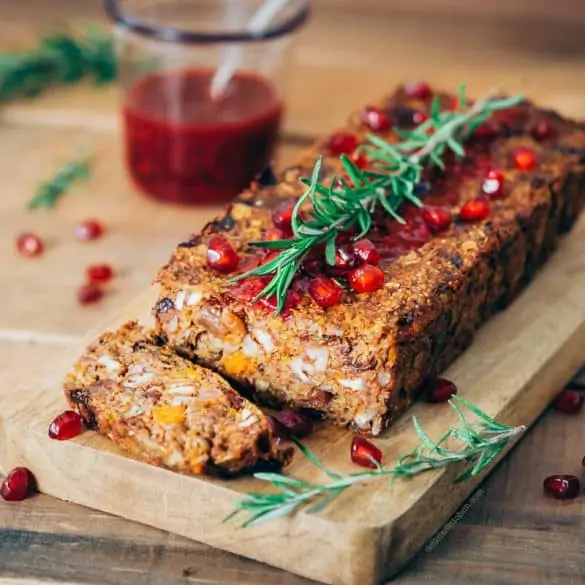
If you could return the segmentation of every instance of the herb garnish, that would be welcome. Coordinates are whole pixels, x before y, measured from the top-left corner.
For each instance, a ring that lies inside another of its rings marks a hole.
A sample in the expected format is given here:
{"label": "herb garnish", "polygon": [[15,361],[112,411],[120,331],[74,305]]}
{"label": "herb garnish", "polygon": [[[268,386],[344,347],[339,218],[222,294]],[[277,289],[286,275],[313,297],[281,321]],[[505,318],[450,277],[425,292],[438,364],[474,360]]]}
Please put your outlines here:
{"label": "herb garnish", "polygon": [[[400,131],[401,142],[391,144],[374,135],[367,135],[358,150],[366,152],[371,168],[360,170],[347,155],[340,155],[340,161],[348,179],[333,176],[327,185],[319,181],[323,157],[317,160],[310,179],[300,179],[308,188],[296,203],[292,217],[293,238],[284,240],[251,242],[250,245],[282,251],[277,257],[263,265],[233,278],[233,282],[252,276],[272,276],[271,280],[253,301],[274,295],[278,301],[276,313],[280,313],[284,307],[287,292],[303,260],[315,246],[325,244],[325,261],[330,265],[335,265],[336,239],[341,232],[356,228],[358,232],[354,239],[362,238],[372,228],[372,217],[377,208],[381,208],[398,222],[404,223],[397,210],[407,200],[420,207],[422,203],[415,193],[415,188],[420,182],[424,163],[444,168],[442,157],[448,149],[461,158],[465,153],[463,142],[469,136],[496,111],[516,105],[524,98],[518,95],[507,99],[492,99],[489,95],[466,109],[465,86],[461,86],[457,110],[440,111],[439,97],[435,95],[428,119],[412,131]],[[308,202],[312,208],[301,215],[301,209]]]}
{"label": "herb garnish", "polygon": [[[414,427],[421,441],[421,445],[408,454],[400,457],[395,467],[386,469],[373,460],[378,469],[343,476],[326,468],[306,446],[299,442],[295,441],[304,456],[331,480],[328,484],[313,484],[277,473],[255,473],[254,478],[272,484],[278,491],[274,493],[249,493],[241,500],[236,503],[236,508],[224,521],[228,520],[241,513],[246,513],[250,517],[242,523],[243,527],[257,525],[266,521],[287,515],[306,505],[312,504],[306,512],[315,513],[323,509],[349,486],[381,477],[398,478],[412,477],[428,470],[439,469],[461,461],[469,466],[455,481],[460,482],[476,476],[486,469],[501,453],[510,441],[525,430],[524,426],[511,427],[496,421],[470,402],[459,396],[454,396],[449,402],[459,421],[459,426],[450,428],[438,441],[433,442],[423,430],[417,418],[413,416]],[[475,422],[469,422],[460,407],[465,408],[480,419]],[[446,445],[455,441],[462,445],[458,450]]]}
{"label": "herb garnish", "polygon": [[58,200],[62,196],[67,192],[75,181],[86,179],[90,176],[91,171],[90,164],[91,159],[89,155],[85,155],[77,159],[65,162],[51,179],[44,181],[40,184],[34,197],[28,202],[27,207],[30,211],[40,207],[53,208]]}
{"label": "herb garnish", "polygon": [[112,38],[91,25],[85,29],[84,33],[77,36],[66,33],[52,34],[42,39],[37,46],[29,50],[11,51],[0,54],[0,101],[8,101],[13,99],[35,97],[52,87],[57,85],[74,83],[88,77],[97,85],[107,84],[117,77],[117,66]]}

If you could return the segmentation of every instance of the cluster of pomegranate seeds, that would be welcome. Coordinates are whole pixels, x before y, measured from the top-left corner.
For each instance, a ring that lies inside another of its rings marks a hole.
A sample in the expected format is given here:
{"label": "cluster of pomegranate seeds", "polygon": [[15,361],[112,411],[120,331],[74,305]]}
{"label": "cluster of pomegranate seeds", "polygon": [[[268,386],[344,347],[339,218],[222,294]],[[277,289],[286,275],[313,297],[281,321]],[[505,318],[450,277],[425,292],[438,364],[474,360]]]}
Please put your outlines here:
{"label": "cluster of pomegranate seeds", "polygon": [[549,495],[557,499],[571,499],[577,497],[580,492],[580,481],[576,476],[567,474],[555,474],[544,479],[543,486],[544,492]]}
{"label": "cluster of pomegranate seeds", "polygon": [[416,82],[411,82],[404,85],[404,93],[409,97],[414,99],[423,100],[430,98],[433,94],[432,90],[429,84],[423,81],[414,81]]}
{"label": "cluster of pomegranate seeds", "polygon": [[475,222],[485,220],[491,214],[491,206],[487,197],[479,196],[474,199],[468,201],[460,208],[459,216],[463,221],[470,222]]}
{"label": "cluster of pomegranate seeds", "polygon": [[384,273],[380,268],[367,264],[357,267],[348,273],[348,282],[352,289],[359,293],[371,293],[381,288],[384,284]]}
{"label": "cluster of pomegranate seeds", "polygon": [[18,236],[16,243],[17,250],[23,257],[35,257],[41,255],[44,250],[44,243],[37,235],[27,232]]}
{"label": "cluster of pomegranate seeds", "polygon": [[26,467],[16,467],[9,472],[0,487],[0,496],[6,501],[22,501],[35,491],[36,485],[35,479],[31,472]]}
{"label": "cluster of pomegranate seeds", "polygon": [[557,130],[554,124],[547,118],[540,118],[532,127],[530,131],[532,136],[536,140],[541,141],[549,139],[555,137],[557,133]]}
{"label": "cluster of pomegranate seeds", "polygon": [[363,123],[368,126],[369,129],[376,132],[382,132],[390,129],[391,123],[390,117],[387,112],[374,107],[366,107],[362,112],[361,118]]}
{"label": "cluster of pomegranate seeds", "polygon": [[348,132],[338,132],[331,135],[327,143],[327,147],[330,153],[335,156],[339,156],[343,154],[350,155],[354,152],[358,145],[358,139],[356,135]]}
{"label": "cluster of pomegranate seeds", "polygon": [[51,439],[60,440],[69,440],[82,433],[84,427],[82,417],[76,412],[68,409],[53,419],[49,426],[48,435]]}
{"label": "cluster of pomegranate seeds", "polygon": [[81,241],[91,241],[99,238],[104,234],[105,229],[102,223],[96,219],[87,219],[76,226],[74,230],[74,234],[77,239]]}
{"label": "cluster of pomegranate seeds", "polygon": [[451,212],[448,208],[436,206],[424,206],[422,209],[422,217],[429,229],[435,234],[446,231],[450,226],[452,220],[452,216]]}
{"label": "cluster of pomegranate seeds", "polygon": [[237,269],[239,262],[239,257],[227,239],[222,236],[215,236],[209,241],[207,249],[207,263],[210,268],[222,273],[229,273],[233,272]]}
{"label": "cluster of pomegranate seeds", "polygon": [[530,171],[534,169],[537,161],[535,152],[528,148],[522,147],[515,150],[513,154],[513,163],[516,169],[523,171]]}
{"label": "cluster of pomegranate seeds", "polygon": [[558,411],[566,413],[573,413],[578,412],[582,408],[584,401],[583,393],[573,390],[563,390],[556,398],[553,403],[553,407]]}
{"label": "cluster of pomegranate seeds", "polygon": [[114,271],[112,267],[108,264],[103,263],[101,264],[90,265],[86,270],[87,279],[89,283],[99,284],[103,284],[107,283],[111,281],[114,275]]}
{"label": "cluster of pomegranate seeds", "polygon": [[313,421],[300,413],[288,408],[286,408],[272,415],[273,429],[276,434],[284,438],[289,438],[293,436],[298,439],[308,436],[313,430]]}
{"label": "cluster of pomegranate seeds", "polygon": [[353,438],[351,445],[351,459],[353,463],[362,467],[373,469],[377,469],[382,463],[382,451],[371,442],[361,436],[357,436]]}
{"label": "cluster of pomegranate seeds", "polygon": [[453,395],[457,394],[457,388],[455,384],[449,380],[442,378],[437,378],[433,384],[427,389],[425,398],[427,402],[436,403],[447,402]]}
{"label": "cluster of pomegranate seeds", "polygon": [[343,289],[332,279],[323,275],[319,275],[312,279],[308,286],[308,291],[310,295],[320,307],[327,308],[338,304],[342,301],[343,295]]}
{"label": "cluster of pomegranate seeds", "polygon": [[482,192],[493,199],[499,198],[503,195],[504,185],[504,174],[500,169],[492,168],[487,173],[482,185]]}

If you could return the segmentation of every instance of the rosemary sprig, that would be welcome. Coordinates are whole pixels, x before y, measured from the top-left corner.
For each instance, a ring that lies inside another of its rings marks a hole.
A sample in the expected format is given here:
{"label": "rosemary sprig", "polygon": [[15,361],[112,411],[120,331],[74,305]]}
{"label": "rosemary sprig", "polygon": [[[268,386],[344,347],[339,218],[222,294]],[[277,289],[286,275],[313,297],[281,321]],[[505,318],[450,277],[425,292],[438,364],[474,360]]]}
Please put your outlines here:
{"label": "rosemary sprig", "polygon": [[[480,474],[498,457],[509,442],[525,430],[524,426],[512,427],[499,423],[462,397],[455,396],[448,402],[458,417],[459,425],[451,428],[437,441],[433,442],[422,428],[417,418],[413,415],[413,424],[422,444],[409,454],[399,457],[396,466],[387,469],[377,465],[377,469],[343,476],[327,469],[305,445],[295,441],[303,454],[311,463],[321,469],[331,482],[324,484],[310,483],[277,473],[255,473],[254,478],[269,483],[278,491],[271,493],[249,493],[237,503],[235,509],[224,521],[228,520],[243,512],[249,517],[243,522],[242,527],[252,526],[289,514],[309,504],[307,512],[314,513],[323,509],[336,497],[351,485],[383,477],[398,478],[412,477],[429,470],[438,469],[457,463],[467,463],[467,468],[455,481],[464,481]],[[471,423],[463,413],[462,406],[479,419]],[[458,449],[447,446],[447,442],[460,444]]]}
{"label": "rosemary sprig", "polygon": [[40,40],[37,46],[27,50],[5,52],[0,54],[0,102],[21,98],[35,97],[54,86],[74,83],[84,78],[91,78],[96,85],[107,84],[115,79],[117,74],[117,66],[112,38],[93,26],[89,26],[78,36],[68,33],[51,34]]}
{"label": "rosemary sprig", "polygon": [[91,157],[86,154],[77,159],[65,162],[58,170],[54,176],[40,184],[34,197],[28,201],[27,207],[30,211],[41,207],[53,208],[57,202],[70,188],[74,182],[89,178],[91,171]]}
{"label": "rosemary sprig", "polygon": [[[292,218],[293,237],[285,240],[250,242],[254,246],[283,251],[278,256],[267,263],[233,278],[232,282],[251,276],[273,276],[270,281],[254,300],[275,295],[277,300],[276,314],[283,310],[288,289],[307,254],[317,245],[325,243],[325,259],[330,266],[335,264],[336,238],[342,232],[357,227],[356,239],[363,237],[372,227],[372,216],[379,207],[398,222],[404,222],[397,211],[406,200],[420,207],[422,203],[415,194],[425,164],[444,167],[442,158],[447,150],[462,158],[465,153],[463,142],[496,111],[512,106],[522,100],[522,95],[506,99],[494,99],[489,95],[466,109],[465,86],[461,86],[458,110],[440,111],[438,96],[433,102],[428,120],[410,132],[400,132],[401,141],[393,145],[374,135],[368,135],[360,149],[367,153],[372,168],[361,170],[345,155],[341,155],[340,161],[349,181],[335,176],[326,184],[319,181],[323,158],[316,161],[310,180],[301,178],[307,189],[296,203]],[[301,211],[306,205],[310,209]]]}

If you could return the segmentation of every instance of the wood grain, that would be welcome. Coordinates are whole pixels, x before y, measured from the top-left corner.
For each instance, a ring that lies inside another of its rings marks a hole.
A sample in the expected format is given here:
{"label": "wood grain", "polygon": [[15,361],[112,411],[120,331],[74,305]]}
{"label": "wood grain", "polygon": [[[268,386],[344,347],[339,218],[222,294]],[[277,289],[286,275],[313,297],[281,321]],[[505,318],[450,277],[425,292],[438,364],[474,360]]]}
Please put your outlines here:
{"label": "wood grain", "polygon": [[[82,348],[74,347],[52,362],[50,368],[30,373],[23,385],[27,399],[15,399],[14,393],[0,403],[1,460],[6,469],[21,463],[34,470],[44,493],[156,527],[319,581],[342,585],[374,585],[398,572],[466,499],[478,483],[478,478],[453,487],[452,480],[460,470],[442,470],[395,483],[390,494],[385,484],[373,482],[345,492],[324,511],[316,515],[299,514],[243,531],[221,521],[231,511],[234,498],[263,487],[254,480],[244,478],[229,482],[183,476],[128,459],[108,441],[91,432],[65,444],[48,440],[45,432],[52,417],[63,409],[64,401],[59,388],[65,371]],[[528,289],[507,310],[493,319],[480,331],[474,344],[445,374],[458,385],[461,394],[497,420],[531,426],[563,384],[571,379],[582,363],[582,347],[585,342],[585,307],[582,302],[582,291],[585,286],[585,266],[580,252],[585,242],[585,220],[562,244],[560,250]],[[409,452],[419,443],[410,421],[414,412],[431,436],[438,437],[456,420],[448,407],[418,404],[379,441],[386,462],[395,461],[401,453]],[[352,471],[347,456],[350,433],[324,427],[308,440],[308,445],[327,466],[343,473]],[[150,291],[128,306],[111,327],[128,318],[139,318],[148,325],[153,296]],[[319,482],[319,471],[298,456],[290,469],[291,475]],[[21,441],[23,427],[27,429],[26,440]],[[522,350],[529,344],[530,352]]]}

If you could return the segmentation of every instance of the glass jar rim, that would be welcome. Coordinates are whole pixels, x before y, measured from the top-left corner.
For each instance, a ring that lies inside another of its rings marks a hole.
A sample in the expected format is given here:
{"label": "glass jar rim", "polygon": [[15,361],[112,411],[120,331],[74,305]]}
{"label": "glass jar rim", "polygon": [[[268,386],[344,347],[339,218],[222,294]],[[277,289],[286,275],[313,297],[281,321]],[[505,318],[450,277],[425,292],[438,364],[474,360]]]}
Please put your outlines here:
{"label": "glass jar rim", "polygon": [[231,32],[199,32],[172,27],[154,25],[124,13],[120,9],[120,2],[116,0],[104,0],[105,12],[114,22],[138,34],[156,39],[161,41],[190,44],[237,43],[255,42],[271,40],[291,33],[306,23],[310,14],[310,0],[302,0],[302,7],[286,20],[276,26],[268,28],[260,34],[245,31]]}

